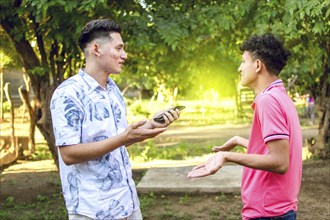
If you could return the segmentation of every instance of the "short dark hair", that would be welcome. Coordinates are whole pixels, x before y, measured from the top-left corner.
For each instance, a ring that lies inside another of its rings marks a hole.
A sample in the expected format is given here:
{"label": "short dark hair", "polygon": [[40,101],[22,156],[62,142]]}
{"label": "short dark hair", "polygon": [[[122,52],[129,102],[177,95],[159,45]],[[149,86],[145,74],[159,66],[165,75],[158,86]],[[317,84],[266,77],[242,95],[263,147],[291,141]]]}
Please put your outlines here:
{"label": "short dark hair", "polygon": [[255,59],[259,59],[264,62],[266,67],[269,72],[273,74],[278,76],[281,71],[285,66],[290,55],[290,52],[284,47],[282,42],[276,38],[273,34],[267,33],[261,36],[255,35],[251,36],[244,42],[240,48],[242,52],[246,51],[250,53],[251,57]]}
{"label": "short dark hair", "polygon": [[93,20],[89,22],[85,25],[80,33],[80,35],[78,41],[79,47],[83,52],[86,46],[86,45],[95,39],[100,38],[109,38],[110,41],[112,39],[111,38],[109,34],[111,32],[121,33],[121,28],[119,24],[118,25],[115,21],[108,19],[96,19],[98,20]]}

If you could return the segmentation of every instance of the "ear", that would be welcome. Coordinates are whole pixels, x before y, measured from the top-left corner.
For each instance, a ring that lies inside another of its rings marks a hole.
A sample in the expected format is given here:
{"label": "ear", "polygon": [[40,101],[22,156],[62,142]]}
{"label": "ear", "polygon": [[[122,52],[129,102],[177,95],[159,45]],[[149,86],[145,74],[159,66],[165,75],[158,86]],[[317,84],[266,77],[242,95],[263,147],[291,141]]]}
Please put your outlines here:
{"label": "ear", "polygon": [[262,65],[264,64],[260,61],[262,60],[257,59],[256,62],[256,72],[260,72],[262,69]]}
{"label": "ear", "polygon": [[100,46],[97,42],[93,42],[91,45],[90,49],[90,53],[95,55],[96,56],[100,56]]}

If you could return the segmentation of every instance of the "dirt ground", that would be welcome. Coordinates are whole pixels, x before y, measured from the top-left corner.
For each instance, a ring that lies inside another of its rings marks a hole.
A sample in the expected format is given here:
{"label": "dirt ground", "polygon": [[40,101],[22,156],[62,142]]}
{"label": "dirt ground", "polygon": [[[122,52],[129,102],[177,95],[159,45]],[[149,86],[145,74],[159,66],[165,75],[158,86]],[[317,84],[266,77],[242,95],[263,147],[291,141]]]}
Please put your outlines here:
{"label": "dirt ground", "polygon": [[[184,194],[168,194],[156,195],[153,194],[149,195],[140,195],[144,219],[240,219],[241,200],[240,195],[226,194],[209,194],[205,195],[197,194],[192,195]],[[27,202],[32,201],[39,195],[45,196],[51,198],[53,194],[61,191],[59,179],[57,172],[51,162],[51,160],[45,161],[19,161],[14,165],[5,169],[1,175],[0,196],[0,202],[5,201],[9,196],[14,197],[16,202]],[[299,206],[298,219],[304,220],[323,219],[330,219],[330,161],[310,160],[303,163],[303,174],[301,190],[299,198]],[[137,170],[133,170],[133,176],[136,182],[141,179],[146,170],[141,169]]]}

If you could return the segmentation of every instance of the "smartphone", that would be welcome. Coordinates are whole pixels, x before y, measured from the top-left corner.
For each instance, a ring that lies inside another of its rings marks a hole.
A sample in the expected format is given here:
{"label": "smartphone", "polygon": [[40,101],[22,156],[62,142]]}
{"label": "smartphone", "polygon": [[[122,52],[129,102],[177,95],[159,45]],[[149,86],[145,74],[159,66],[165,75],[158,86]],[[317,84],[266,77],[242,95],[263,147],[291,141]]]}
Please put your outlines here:
{"label": "smartphone", "polygon": [[[164,116],[163,118],[164,114],[163,112],[162,114],[161,114],[158,116],[154,118],[154,122],[155,121],[159,123],[165,123]],[[178,109],[180,111],[184,109],[186,107],[184,106],[176,106],[173,108],[171,108],[175,110]]]}

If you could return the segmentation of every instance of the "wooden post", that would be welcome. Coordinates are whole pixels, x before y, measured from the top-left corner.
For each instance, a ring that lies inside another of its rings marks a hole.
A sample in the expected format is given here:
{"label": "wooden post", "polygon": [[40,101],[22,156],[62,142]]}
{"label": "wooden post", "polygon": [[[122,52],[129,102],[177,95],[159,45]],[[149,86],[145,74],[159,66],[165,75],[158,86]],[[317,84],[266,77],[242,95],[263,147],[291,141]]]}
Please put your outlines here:
{"label": "wooden post", "polygon": [[[31,87],[30,79],[27,73],[25,68],[23,67],[22,66],[23,77],[27,93],[27,99],[28,101],[26,102],[29,102],[30,87]],[[24,123],[25,119],[25,114],[27,106],[28,105],[25,105],[23,100],[22,100],[24,105],[23,106],[22,119],[22,123]]]}
{"label": "wooden post", "polygon": [[14,121],[14,109],[10,93],[10,84],[11,83],[7,82],[4,87],[5,94],[9,104],[10,110],[10,115],[11,133],[11,143],[10,150],[4,155],[0,155],[1,156],[0,161],[0,166],[2,165],[11,163],[17,160],[18,156],[18,149],[17,140],[15,136]]}
{"label": "wooden post", "polygon": [[23,86],[20,86],[18,89],[19,94],[24,106],[26,106],[28,110],[29,120],[29,126],[30,124],[29,131],[29,149],[32,154],[35,153],[35,120],[34,107],[33,109],[29,101],[29,95],[28,91],[23,89]]}
{"label": "wooden post", "polygon": [[0,122],[4,122],[4,114],[3,109],[4,93],[4,77],[3,68],[0,68]]}

